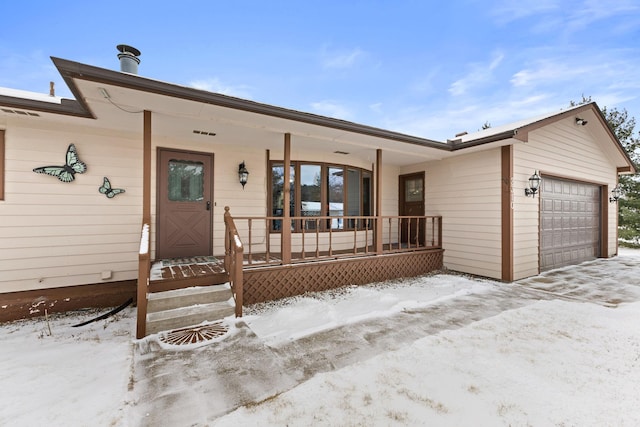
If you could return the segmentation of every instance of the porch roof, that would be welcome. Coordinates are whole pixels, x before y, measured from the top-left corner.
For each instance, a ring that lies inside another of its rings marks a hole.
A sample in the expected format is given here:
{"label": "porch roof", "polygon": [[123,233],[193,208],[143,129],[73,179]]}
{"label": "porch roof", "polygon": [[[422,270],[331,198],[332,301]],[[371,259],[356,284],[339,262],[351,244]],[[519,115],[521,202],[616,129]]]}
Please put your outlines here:
{"label": "porch roof", "polygon": [[357,157],[375,160],[377,148],[384,150],[384,163],[402,166],[441,158],[451,151],[451,146],[446,143],[337,119],[274,106],[156,80],[141,76],[97,67],[58,58],[51,58],[76,100],[62,100],[60,104],[22,97],[8,96],[0,92],[0,105],[37,111],[57,122],[76,121],[80,118],[97,119],[84,122],[83,126],[104,128],[117,132],[141,133],[141,111],[150,110],[154,116],[152,132],[154,136],[190,141],[208,141],[213,144],[235,144],[258,149],[282,150],[283,135],[290,132],[294,148],[325,152],[345,152]]}

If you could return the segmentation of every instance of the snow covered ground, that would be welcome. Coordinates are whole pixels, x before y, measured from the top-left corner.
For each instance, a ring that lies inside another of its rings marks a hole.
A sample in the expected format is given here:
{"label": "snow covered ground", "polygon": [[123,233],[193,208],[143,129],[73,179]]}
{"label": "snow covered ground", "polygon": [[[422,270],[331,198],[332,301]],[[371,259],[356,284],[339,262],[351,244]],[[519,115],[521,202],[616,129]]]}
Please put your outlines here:
{"label": "snow covered ground", "polygon": [[[388,426],[479,426],[509,425],[520,426],[640,426],[640,251],[622,250],[619,257],[555,271],[523,283],[524,291],[545,296],[485,318],[434,332],[402,346],[344,366],[336,370],[318,373],[289,389],[216,418],[201,417],[195,422],[184,417],[184,423],[168,422],[164,425],[261,426]],[[144,412],[157,411],[162,420],[162,411],[172,409],[150,402],[138,368],[142,359],[162,364],[159,353],[140,354],[140,346],[134,341],[135,311],[130,308],[112,318],[79,328],[70,326],[95,316],[97,311],[83,312],[0,325],[0,426],[144,426]],[[391,319],[399,313],[418,313],[430,307],[454,307],[457,300],[473,298],[479,302],[498,295],[493,290],[511,285],[452,275],[436,275],[409,281],[335,291],[324,296],[301,297],[255,307],[244,320],[265,346],[276,350],[340,326],[378,319]],[[226,391],[212,387],[201,397],[203,402],[215,400]],[[180,385],[190,390],[189,378],[182,377]],[[206,354],[201,348],[181,353]],[[182,392],[174,385],[172,392]]]}

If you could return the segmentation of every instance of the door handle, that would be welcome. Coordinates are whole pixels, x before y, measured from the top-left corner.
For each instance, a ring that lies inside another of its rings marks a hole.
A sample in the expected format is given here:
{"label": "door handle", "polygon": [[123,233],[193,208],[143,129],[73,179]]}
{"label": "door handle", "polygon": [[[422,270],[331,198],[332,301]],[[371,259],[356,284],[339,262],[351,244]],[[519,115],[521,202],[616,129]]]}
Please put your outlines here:
{"label": "door handle", "polygon": [[211,210],[211,203],[212,202],[208,201],[206,203],[206,210],[209,210],[207,211]]}

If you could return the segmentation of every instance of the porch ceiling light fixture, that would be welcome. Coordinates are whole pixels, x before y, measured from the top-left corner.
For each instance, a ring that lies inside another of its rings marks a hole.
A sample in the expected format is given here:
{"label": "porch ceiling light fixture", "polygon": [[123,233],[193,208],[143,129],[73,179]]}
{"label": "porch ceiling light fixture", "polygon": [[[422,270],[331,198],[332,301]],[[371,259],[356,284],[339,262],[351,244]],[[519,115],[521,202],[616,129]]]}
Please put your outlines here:
{"label": "porch ceiling light fixture", "polygon": [[576,117],[575,121],[576,125],[583,126],[587,125],[588,121],[584,119],[577,117]]}
{"label": "porch ceiling light fixture", "polygon": [[243,160],[243,162],[239,164],[238,174],[239,178],[239,181],[244,189],[245,186],[248,180],[248,178],[249,172],[245,166],[245,162]]}
{"label": "porch ceiling light fixture", "polygon": [[529,184],[529,188],[525,188],[525,195],[528,196],[535,198],[535,195],[538,191],[540,184],[542,180],[539,174],[538,175],[538,171],[534,171],[534,173],[528,180]]}
{"label": "porch ceiling light fixture", "polygon": [[618,201],[622,195],[622,191],[619,186],[617,184],[611,192],[611,196],[609,199],[610,203],[613,203]]}

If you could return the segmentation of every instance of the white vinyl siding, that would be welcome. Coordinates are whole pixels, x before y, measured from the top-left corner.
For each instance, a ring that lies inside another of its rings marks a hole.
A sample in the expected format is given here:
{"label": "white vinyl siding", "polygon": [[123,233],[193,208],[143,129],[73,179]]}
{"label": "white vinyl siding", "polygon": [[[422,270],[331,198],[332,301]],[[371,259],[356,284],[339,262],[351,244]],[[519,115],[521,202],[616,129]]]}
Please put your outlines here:
{"label": "white vinyl siding", "polygon": [[[6,183],[5,200],[0,206],[0,292],[7,292],[135,279],[137,275],[137,256],[139,245],[142,187],[142,143],[134,140],[88,132],[79,135],[62,127],[42,129],[24,127],[9,124],[6,134]],[[86,173],[76,174],[73,182],[65,183],[52,176],[33,173],[32,168],[51,165],[64,166],[67,148],[70,143],[75,144],[80,160],[88,165]],[[98,191],[106,175],[114,187],[127,189],[125,193],[109,199]],[[103,281],[102,272],[109,272],[110,278]]]}
{"label": "white vinyl siding", "polygon": [[[527,144],[518,142],[514,146],[514,280],[539,274],[539,198],[524,197],[524,189],[528,184],[528,179],[536,169],[544,174],[600,185],[607,185],[609,192],[616,184],[616,166],[610,161],[598,142],[589,131],[589,126],[576,126],[572,116],[563,120],[530,132]],[[606,257],[615,255],[617,244],[617,204],[608,204],[608,252],[600,255]]]}
{"label": "white vinyl siding", "polygon": [[457,156],[440,161],[426,163],[425,190],[426,215],[441,215],[443,223],[444,266],[452,270],[501,279],[501,165],[500,148]]}

